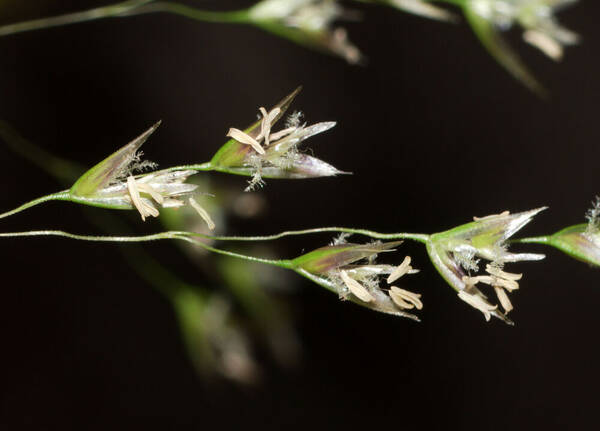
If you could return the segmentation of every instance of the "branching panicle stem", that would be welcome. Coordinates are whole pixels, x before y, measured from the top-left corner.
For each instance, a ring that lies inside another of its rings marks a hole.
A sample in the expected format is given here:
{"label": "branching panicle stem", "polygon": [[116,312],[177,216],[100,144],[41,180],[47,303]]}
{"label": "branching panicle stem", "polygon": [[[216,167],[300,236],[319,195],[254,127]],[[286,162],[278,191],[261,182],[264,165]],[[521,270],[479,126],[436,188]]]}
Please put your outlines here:
{"label": "branching panicle stem", "polygon": [[216,248],[211,246],[191,237],[189,232],[170,231],[147,235],[139,236],[101,236],[73,234],[68,232],[57,230],[38,230],[36,231],[15,232],[7,233],[0,233],[0,238],[30,237],[47,236],[54,236],[77,240],[97,242],[132,243],[148,242],[162,240],[182,240],[201,247],[211,252],[231,257],[238,258],[253,262],[261,263],[288,269],[292,269],[291,261],[287,260],[276,260],[259,258]]}
{"label": "branching panicle stem", "polygon": [[399,233],[394,233],[386,234],[364,229],[359,229],[340,227],[324,227],[322,228],[316,228],[301,230],[287,231],[272,235],[262,236],[215,236],[210,238],[223,241],[267,241],[279,239],[284,237],[291,236],[311,234],[331,232],[346,233],[362,235],[375,239],[390,240],[405,239],[420,242],[426,244],[429,240],[429,235],[425,234]]}
{"label": "branching panicle stem", "polygon": [[35,231],[16,232],[4,233],[0,233],[0,238],[25,237],[52,236],[64,237],[70,239],[95,242],[113,242],[117,243],[134,242],[146,242],[169,239],[182,239],[178,237],[178,232],[164,232],[141,236],[98,236],[73,234],[68,232],[57,230],[39,230]]}

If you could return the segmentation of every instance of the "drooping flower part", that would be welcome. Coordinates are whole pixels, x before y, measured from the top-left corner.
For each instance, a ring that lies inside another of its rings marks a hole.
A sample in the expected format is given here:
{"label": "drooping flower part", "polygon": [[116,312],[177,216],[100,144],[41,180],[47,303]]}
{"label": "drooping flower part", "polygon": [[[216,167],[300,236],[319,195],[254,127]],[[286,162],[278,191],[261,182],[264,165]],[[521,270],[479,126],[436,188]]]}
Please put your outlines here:
{"label": "drooping flower part", "polygon": [[273,126],[283,115],[301,88],[298,88],[268,112],[263,106],[259,108],[260,120],[245,130],[230,128],[227,135],[232,138],[215,155],[210,163],[213,168],[252,177],[246,191],[250,191],[264,184],[263,178],[285,178],[298,179],[334,176],[343,173],[327,163],[312,156],[300,152],[298,148],[303,141],[315,135],[328,130],[335,126],[336,122],[322,122],[309,126],[301,122],[302,117],[301,113],[293,113],[288,119],[284,128],[276,132],[272,130]]}
{"label": "drooping flower part", "polygon": [[352,18],[352,14],[345,10],[337,0],[264,0],[249,9],[248,14],[251,21],[261,28],[291,40],[291,41],[342,57],[351,64],[358,64],[362,59],[362,54],[348,39],[345,29],[332,26],[335,21],[346,18]]}
{"label": "drooping flower part", "polygon": [[240,383],[249,384],[256,383],[260,376],[260,368],[253,354],[247,332],[241,324],[232,317],[231,303],[220,295],[206,296],[199,291],[189,288],[183,288],[178,291],[173,303],[187,350],[195,370],[203,377],[208,377],[216,373],[220,374],[224,377]]}
{"label": "drooping flower part", "polygon": [[409,255],[399,266],[374,263],[378,253],[391,251],[402,242],[362,244],[347,243],[344,235],[331,244],[303,255],[293,260],[293,265],[297,268],[317,276],[344,300],[351,300],[373,310],[419,320],[416,316],[405,311],[415,308],[419,311],[423,306],[420,299],[421,295],[390,285],[404,275],[419,272],[411,267]]}
{"label": "drooping flower part", "polygon": [[498,35],[498,31],[505,31],[517,24],[524,28],[523,39],[540,50],[555,61],[562,60],[564,47],[577,44],[580,37],[575,33],[561,26],[555,18],[555,13],[564,7],[577,2],[577,0],[467,0],[464,7],[466,16],[478,37],[494,57],[517,78],[534,90],[541,91],[541,87],[522,63],[519,58]]}
{"label": "drooping flower part", "polygon": [[[431,236],[427,244],[427,249],[430,259],[442,277],[457,291],[460,298],[483,313],[487,321],[492,315],[508,323],[513,324],[505,315],[513,308],[506,293],[518,289],[518,281],[523,275],[503,271],[505,263],[523,261],[534,261],[544,259],[544,255],[527,253],[515,254],[508,251],[507,240],[525,225],[531,221],[534,216],[546,208],[539,208],[534,210],[513,214],[507,212],[481,218],[475,217],[473,222]],[[487,298],[476,286],[481,283],[492,286],[505,313],[498,310],[498,306],[490,303]],[[486,274],[478,274],[481,258],[490,262],[485,266]]]}
{"label": "drooping flower part", "polygon": [[192,170],[171,171],[165,170],[136,175],[133,172],[154,168],[155,164],[141,160],[142,153],[138,150],[146,140],[159,126],[159,122],[128,144],[83,174],[75,183],[69,192],[73,201],[96,206],[115,209],[137,209],[143,221],[148,217],[157,217],[159,213],[157,206],[165,208],[182,206],[186,204],[185,198],[190,198],[189,203],[210,226],[214,226],[209,216],[191,197],[198,187],[184,182],[197,172]]}
{"label": "drooping flower part", "polygon": [[600,197],[597,197],[593,204],[592,208],[587,212],[586,217],[589,223],[579,224],[565,228],[547,238],[541,238],[538,242],[547,243],[562,251],[572,257],[594,266],[600,266]]}

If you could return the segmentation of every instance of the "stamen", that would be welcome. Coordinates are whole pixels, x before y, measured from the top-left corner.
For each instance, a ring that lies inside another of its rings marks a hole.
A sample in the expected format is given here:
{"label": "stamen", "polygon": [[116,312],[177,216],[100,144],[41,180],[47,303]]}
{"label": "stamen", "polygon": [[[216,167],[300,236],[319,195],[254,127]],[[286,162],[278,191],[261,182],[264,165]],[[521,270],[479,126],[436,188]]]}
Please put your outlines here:
{"label": "stamen", "polygon": [[280,108],[274,108],[269,114],[264,107],[260,107],[259,109],[263,117],[261,123],[261,131],[257,138],[258,141],[264,137],[266,147],[269,145],[269,139],[271,127],[271,124],[280,112]]}
{"label": "stamen", "polygon": [[234,128],[230,128],[226,136],[230,137],[243,144],[250,145],[258,154],[265,155],[265,150],[261,146],[258,141],[253,138],[249,135],[238,129]]}
{"label": "stamen", "polygon": [[215,227],[215,224],[211,218],[208,212],[197,203],[193,197],[190,197],[189,200],[190,205],[191,205],[207,224],[208,228],[212,231]]}
{"label": "stamen", "polygon": [[297,130],[297,127],[289,127],[287,128],[279,131],[270,135],[270,139],[273,141],[276,141],[292,133]]}
{"label": "stamen", "polygon": [[350,277],[346,271],[340,270],[340,275],[344,283],[352,293],[362,301],[367,303],[372,301],[375,299],[368,290],[358,282]]}
{"label": "stamen", "polygon": [[506,313],[510,312],[513,308],[512,304],[509,299],[507,294],[506,294],[505,290],[500,287],[494,287],[497,296],[502,306]]}
{"label": "stamen", "polygon": [[136,183],[136,184],[138,191],[147,193],[148,194],[158,203],[162,205],[164,201],[164,199],[162,195],[155,190],[149,185],[144,183]]}
{"label": "stamen", "polygon": [[493,306],[487,302],[477,294],[471,294],[461,289],[458,294],[459,298],[473,307],[477,309],[483,313],[486,321],[489,321],[491,317],[491,312],[497,310],[497,305]]}
{"label": "stamen", "polygon": [[519,274],[506,272],[495,266],[489,264],[487,265],[486,266],[486,271],[490,274],[495,276],[501,278],[508,280],[512,280],[516,281],[521,279],[523,274]]}
{"label": "stamen", "polygon": [[145,203],[140,196],[137,183],[132,175],[127,178],[127,185],[131,200],[133,204],[139,212],[143,221],[148,216],[158,217],[159,213],[157,209],[152,206]]}
{"label": "stamen", "polygon": [[519,285],[516,281],[512,280],[508,280],[500,278],[494,277],[493,284],[495,286],[502,287],[510,291],[518,290],[519,289]]}
{"label": "stamen", "polygon": [[476,277],[463,276],[462,279],[463,283],[469,288],[474,287],[476,284],[481,283],[492,285],[494,281],[492,277],[491,276],[487,276],[483,275],[485,276],[474,276]]}
{"label": "stamen", "polygon": [[392,299],[400,308],[407,309],[411,309],[415,307],[420,311],[423,307],[422,301],[420,299],[421,295],[393,286],[390,289],[389,295]]}
{"label": "stamen", "polygon": [[410,265],[411,261],[411,257],[410,256],[406,256],[402,263],[391,273],[387,279],[387,283],[390,284],[397,280],[407,273],[412,269]]}
{"label": "stamen", "polygon": [[533,30],[526,30],[523,35],[523,39],[528,43],[538,48],[545,54],[552,59],[556,61],[560,61],[563,56],[563,49],[562,45],[550,36],[544,32]]}

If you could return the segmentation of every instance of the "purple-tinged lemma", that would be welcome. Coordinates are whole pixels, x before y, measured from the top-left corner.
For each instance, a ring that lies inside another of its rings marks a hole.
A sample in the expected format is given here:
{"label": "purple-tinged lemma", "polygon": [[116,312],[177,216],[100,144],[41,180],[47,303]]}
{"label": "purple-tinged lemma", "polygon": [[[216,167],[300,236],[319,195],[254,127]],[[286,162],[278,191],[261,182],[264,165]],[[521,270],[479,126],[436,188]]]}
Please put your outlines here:
{"label": "purple-tinged lemma", "polygon": [[[488,322],[492,315],[512,325],[506,314],[513,309],[506,292],[518,289],[518,281],[523,275],[504,271],[503,268],[506,263],[522,261],[534,261],[543,259],[545,255],[526,253],[518,254],[510,253],[507,248],[507,240],[524,226],[531,221],[533,217],[546,208],[539,208],[534,210],[513,214],[506,212],[481,218],[475,217],[473,222],[455,228],[450,230],[432,235],[427,243],[427,250],[433,264],[442,276],[458,294],[461,299],[483,313]],[[489,302],[487,297],[476,287],[479,283],[486,284],[493,287],[500,303],[505,312],[501,312],[496,305]],[[478,274],[481,258],[490,262],[485,266],[486,274]]]}

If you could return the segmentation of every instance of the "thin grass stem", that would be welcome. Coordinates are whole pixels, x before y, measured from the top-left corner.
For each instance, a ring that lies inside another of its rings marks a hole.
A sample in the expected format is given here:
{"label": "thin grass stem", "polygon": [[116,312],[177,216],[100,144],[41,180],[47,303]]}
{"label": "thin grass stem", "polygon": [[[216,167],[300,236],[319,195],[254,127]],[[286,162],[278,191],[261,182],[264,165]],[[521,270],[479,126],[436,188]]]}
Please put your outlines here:
{"label": "thin grass stem", "polygon": [[119,16],[136,9],[151,2],[153,0],[129,0],[123,2],[78,12],[70,13],[53,17],[49,17],[0,26],[0,36],[3,36],[25,32],[85,22],[99,19]]}
{"label": "thin grass stem", "polygon": [[324,227],[322,228],[316,228],[300,230],[287,231],[272,235],[260,236],[207,236],[207,238],[223,241],[267,241],[279,239],[284,237],[291,236],[331,232],[347,233],[363,235],[376,239],[392,240],[399,239],[404,239],[411,240],[423,243],[428,243],[430,235],[424,234],[402,233],[392,233],[386,234],[364,229],[358,229],[342,227]]}
{"label": "thin grass stem", "polygon": [[70,201],[71,199],[68,191],[64,191],[52,194],[51,194],[35,199],[24,204],[14,209],[1,214],[0,215],[0,219],[16,214],[25,210],[32,207],[48,201],[57,200]]}

